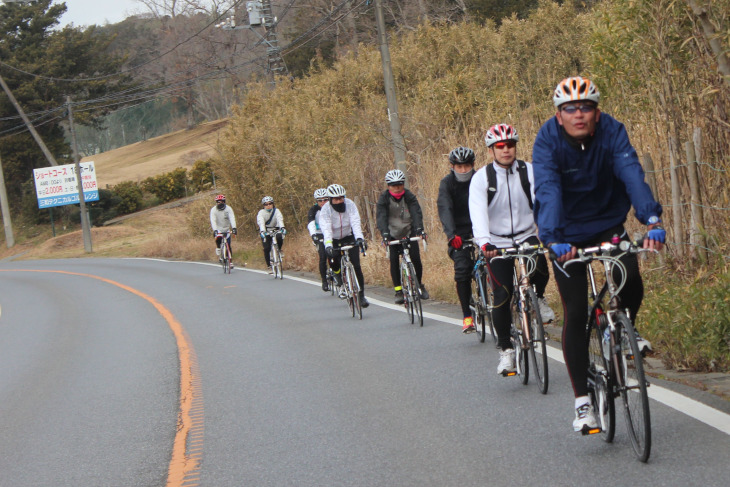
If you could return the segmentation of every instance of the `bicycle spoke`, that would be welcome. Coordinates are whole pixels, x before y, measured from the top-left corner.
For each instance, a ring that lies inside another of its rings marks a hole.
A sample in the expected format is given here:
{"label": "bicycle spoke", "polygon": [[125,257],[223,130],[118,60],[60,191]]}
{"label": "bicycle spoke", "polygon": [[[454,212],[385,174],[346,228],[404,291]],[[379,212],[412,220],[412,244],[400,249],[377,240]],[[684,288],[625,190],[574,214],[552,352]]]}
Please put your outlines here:
{"label": "bicycle spoke", "polygon": [[634,449],[640,461],[646,462],[650,454],[651,444],[651,434],[650,415],[647,390],[647,384],[644,373],[642,358],[637,342],[633,326],[625,314],[619,313],[617,317],[619,360],[618,380],[620,385],[619,390],[621,395],[628,432]]}

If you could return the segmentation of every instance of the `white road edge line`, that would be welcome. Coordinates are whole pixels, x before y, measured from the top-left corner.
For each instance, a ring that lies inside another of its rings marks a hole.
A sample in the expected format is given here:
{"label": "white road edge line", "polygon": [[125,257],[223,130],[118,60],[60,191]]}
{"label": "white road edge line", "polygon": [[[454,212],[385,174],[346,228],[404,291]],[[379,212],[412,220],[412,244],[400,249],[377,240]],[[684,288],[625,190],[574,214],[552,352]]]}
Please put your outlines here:
{"label": "white road edge line", "polygon": [[[730,415],[686,396],[652,383],[648,390],[650,398],[708,425],[730,436]],[[423,317],[449,324],[461,326],[461,320],[432,313],[424,312]],[[405,313],[405,309],[401,306],[375,299],[369,297],[369,302],[385,308]],[[548,357],[565,365],[562,351],[554,346],[548,345]],[[218,266],[221,264],[183,261],[172,261],[163,259],[147,258],[130,258],[138,260],[150,260],[163,262],[184,263],[214,266]],[[319,287],[319,282],[295,276],[288,276],[285,273],[284,278]],[[267,275],[267,271],[253,269],[234,267],[234,270],[240,270]]]}

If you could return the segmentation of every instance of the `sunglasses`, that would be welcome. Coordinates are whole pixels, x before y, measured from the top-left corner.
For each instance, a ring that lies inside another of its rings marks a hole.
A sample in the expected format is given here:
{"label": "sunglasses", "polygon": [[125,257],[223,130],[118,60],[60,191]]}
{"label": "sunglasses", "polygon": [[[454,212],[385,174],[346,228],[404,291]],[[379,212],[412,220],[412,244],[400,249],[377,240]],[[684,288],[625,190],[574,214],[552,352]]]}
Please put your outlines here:
{"label": "sunglasses", "polygon": [[264,206],[273,206],[273,203],[271,202],[267,202],[269,203],[265,203]]}
{"label": "sunglasses", "polygon": [[591,113],[597,108],[593,105],[566,105],[560,108],[564,113],[573,114],[580,110],[581,113]]}
{"label": "sunglasses", "polygon": [[500,150],[506,148],[513,148],[516,146],[516,142],[512,141],[508,141],[504,142],[499,142],[495,143],[493,147]]}
{"label": "sunglasses", "polygon": [[329,200],[325,198],[323,199],[317,199],[317,202],[326,202]]}

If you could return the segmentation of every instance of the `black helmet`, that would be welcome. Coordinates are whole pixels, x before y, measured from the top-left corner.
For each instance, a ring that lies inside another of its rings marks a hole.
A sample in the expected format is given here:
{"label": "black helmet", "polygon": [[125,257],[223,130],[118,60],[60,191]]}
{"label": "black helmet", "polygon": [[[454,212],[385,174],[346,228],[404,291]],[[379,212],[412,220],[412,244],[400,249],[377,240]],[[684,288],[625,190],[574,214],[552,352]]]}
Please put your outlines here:
{"label": "black helmet", "polygon": [[469,148],[465,147],[456,147],[449,155],[449,162],[452,164],[465,164],[474,165],[475,161],[475,155],[473,150]]}

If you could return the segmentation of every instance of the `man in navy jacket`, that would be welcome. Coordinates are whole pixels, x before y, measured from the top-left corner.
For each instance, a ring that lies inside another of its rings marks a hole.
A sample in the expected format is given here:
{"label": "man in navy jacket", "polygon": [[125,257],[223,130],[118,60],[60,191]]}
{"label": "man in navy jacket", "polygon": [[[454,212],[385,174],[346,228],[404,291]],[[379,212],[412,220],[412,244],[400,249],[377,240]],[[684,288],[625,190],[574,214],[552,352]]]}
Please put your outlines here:
{"label": "man in navy jacket", "polygon": [[[575,431],[584,431],[597,427],[597,421],[587,393],[587,375],[588,355],[585,327],[588,306],[586,265],[581,264],[570,265],[568,277],[558,265],[575,257],[577,249],[609,241],[615,236],[627,240],[624,224],[632,205],[639,221],[647,226],[647,233],[643,243],[644,247],[660,250],[665,240],[665,232],[661,226],[662,206],[657,203],[644,179],[644,173],[623,124],[598,109],[600,94],[589,78],[573,77],[560,81],[552,97],[558,113],[541,127],[533,147],[533,167],[535,182],[535,217],[541,240],[550,247],[556,259],[554,273],[564,306],[563,352],[575,395],[576,416],[573,425]],[[632,321],[639,310],[643,297],[643,285],[635,253],[620,258],[627,270],[627,281],[620,294],[622,305],[628,308]],[[651,350],[649,342],[638,337],[640,348]]]}

